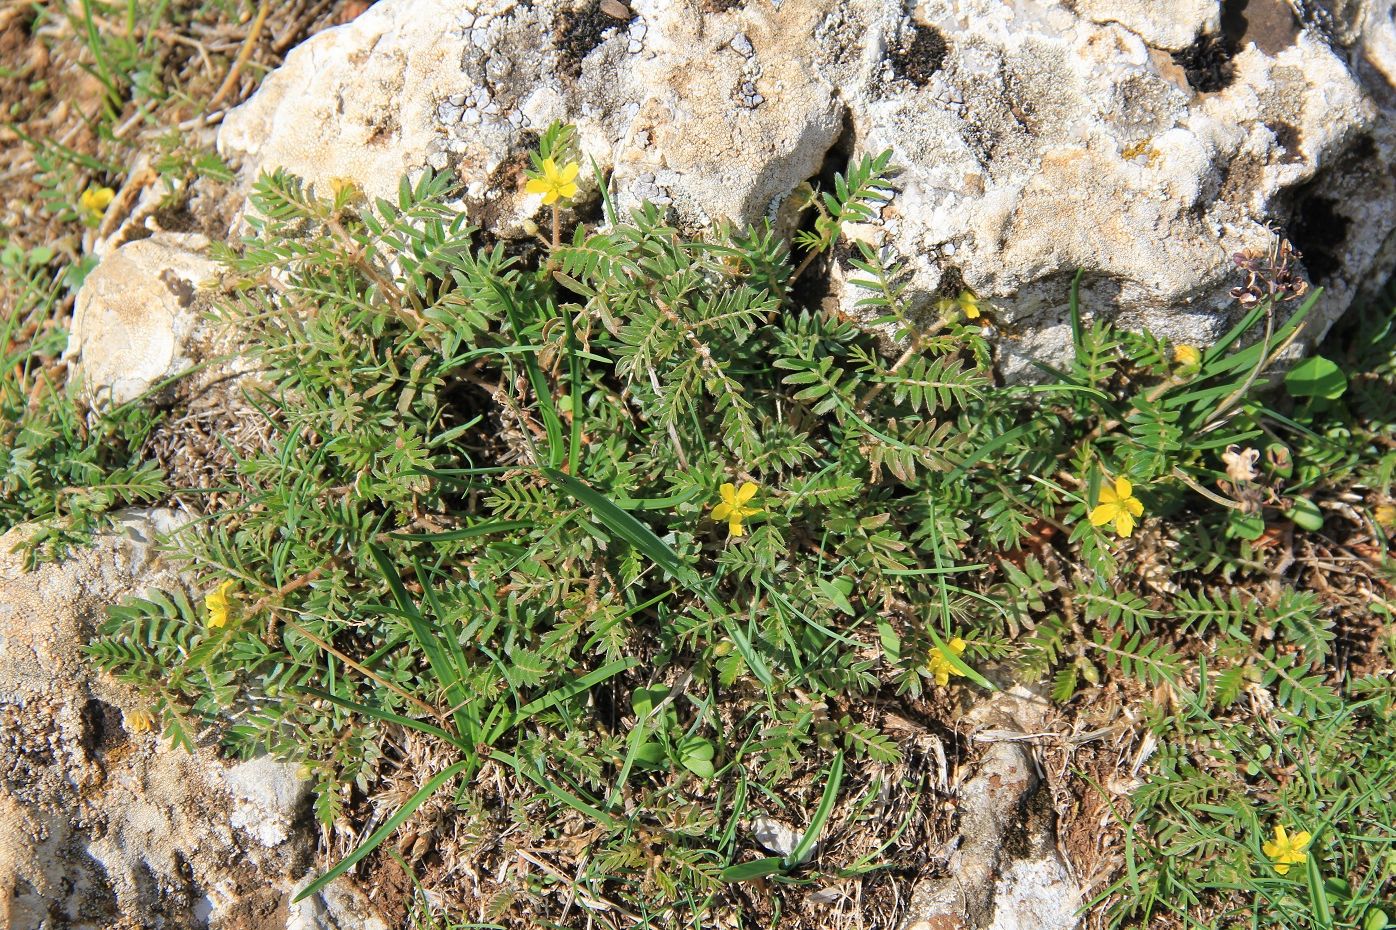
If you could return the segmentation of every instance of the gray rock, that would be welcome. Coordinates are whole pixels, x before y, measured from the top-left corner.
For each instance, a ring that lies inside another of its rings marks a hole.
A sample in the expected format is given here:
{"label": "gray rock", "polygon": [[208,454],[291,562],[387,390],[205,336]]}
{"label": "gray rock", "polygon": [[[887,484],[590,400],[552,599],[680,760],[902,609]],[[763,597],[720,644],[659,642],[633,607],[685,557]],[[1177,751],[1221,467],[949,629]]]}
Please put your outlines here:
{"label": "gray rock", "polygon": [[97,674],[81,652],[110,603],[153,586],[174,586],[179,578],[156,556],[155,536],[177,524],[170,512],[130,513],[116,528],[64,561],[24,573],[19,555],[10,551],[26,531],[20,527],[0,538],[0,887],[0,926],[23,930],[58,927],[82,930],[207,927],[211,930],[284,926],[298,930],[387,930],[363,897],[343,882],[293,908],[287,902],[315,870],[316,835],[306,818],[307,788],[291,766],[260,758],[232,765],[210,750],[174,751],[136,723],[146,704],[132,689]]}
{"label": "gray rock", "polygon": [[202,253],[209,243],[201,236],[160,233],[124,245],[107,254],[86,278],[78,294],[66,356],[76,362],[88,398],[97,403],[120,404],[139,396],[160,380],[176,374],[190,363],[183,352],[199,321],[199,286],[214,275],[218,266]]}
{"label": "gray rock", "polygon": [[1041,730],[1045,704],[1026,690],[1016,689],[997,693],[969,711],[964,723],[989,745],[972,774],[955,792],[961,830],[948,863],[948,876],[923,881],[913,889],[903,930],[1021,930],[1074,930],[1078,926],[1077,911],[1082,902],[1081,893],[1057,851],[1055,821],[1050,794],[1040,778],[1029,745],[1015,737]]}
{"label": "gray rock", "polygon": [[[1068,343],[1065,298],[1071,276],[1084,268],[1084,306],[1180,341],[1206,345],[1233,319],[1231,254],[1266,244],[1277,226],[1305,252],[1309,275],[1328,290],[1308,335],[1315,339],[1371,282],[1383,280],[1396,263],[1396,182],[1392,176],[1396,29],[1377,0],[1354,0],[1301,23],[1288,0],[1251,0],[1244,31],[1204,46],[1223,26],[1217,0],[1072,0],[927,0],[908,18],[902,0],[843,0],[830,4],[749,4],[737,13],[704,14],[693,4],[636,2],[632,24],[605,31],[590,50],[570,42],[568,6],[559,0],[523,5],[509,0],[384,0],[348,26],[319,34],[297,49],[252,99],[224,120],[219,147],[243,162],[245,178],[279,164],[318,183],[352,177],[371,195],[392,196],[399,176],[442,161],[427,145],[439,132],[458,133],[465,145],[448,160],[467,186],[466,207],[503,236],[522,236],[538,200],[523,193],[519,156],[531,132],[558,118],[576,122],[586,156],[612,175],[621,208],[637,206],[651,188],[641,177],[663,172],[674,219],[689,227],[779,217],[781,201],[842,142],[859,155],[891,148],[902,171],[898,197],[867,234],[910,268],[909,300],[924,306],[961,280],[993,308],[1002,326],[999,361],[1009,375],[1026,371],[1029,359],[1059,359]],[[435,104],[464,88],[474,104],[460,124]],[[859,296],[839,265],[833,298],[846,313]]]}

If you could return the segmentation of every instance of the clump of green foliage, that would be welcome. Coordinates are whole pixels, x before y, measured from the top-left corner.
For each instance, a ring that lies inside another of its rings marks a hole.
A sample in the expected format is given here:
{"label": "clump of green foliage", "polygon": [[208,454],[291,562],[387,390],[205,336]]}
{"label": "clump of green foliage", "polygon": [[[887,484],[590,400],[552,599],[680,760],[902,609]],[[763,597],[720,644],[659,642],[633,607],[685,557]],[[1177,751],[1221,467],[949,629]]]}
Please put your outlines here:
{"label": "clump of green foliage", "polygon": [[167,492],[159,466],[142,458],[139,449],[158,419],[150,410],[134,403],[98,413],[87,409],[77,380],[66,378],[60,357],[67,341],[67,331],[54,320],[56,307],[70,288],[65,275],[52,272],[53,249],[40,247],[26,251],[12,245],[0,252],[0,272],[11,309],[0,331],[0,456],[0,533],[24,521],[36,524],[23,540],[26,567],[63,555],[71,546],[84,544],[114,507],[155,500]]}
{"label": "clump of green foliage", "polygon": [[[1152,337],[1085,323],[1073,290],[1074,361],[1039,385],[996,386],[984,332],[955,309],[929,320],[908,306],[901,270],[860,247],[861,321],[799,305],[786,242],[767,228],[684,235],[653,205],[619,217],[597,178],[603,219],[520,250],[489,243],[448,205],[450,178],[428,175],[373,203],[348,186],[323,193],[279,172],[256,183],[252,235],[224,253],[229,297],[223,310],[265,372],[249,394],[276,440],[268,450],[241,450],[225,491],[231,503],[178,538],[206,592],[232,580],[231,607],[202,611],[182,592],[157,593],[116,608],[90,652],[101,666],[146,691],[172,741],[189,745],[212,724],[232,751],[296,758],[315,776],[320,820],[331,827],[384,763],[384,736],[405,727],[449,747],[453,762],[432,773],[327,879],[356,864],[445,787],[461,816],[491,823],[490,772],[525,790],[513,820],[540,842],[580,819],[593,836],[579,884],[660,925],[698,924],[738,883],[762,877],[792,894],[812,873],[856,877],[882,864],[813,856],[819,837],[864,815],[901,750],[881,725],[878,701],[910,705],[952,678],[993,689],[989,676],[1046,682],[1059,702],[1081,699],[1104,679],[1141,681],[1168,697],[1154,716],[1162,781],[1139,799],[1129,828],[1145,848],[1230,848],[1254,875],[1265,872],[1256,826],[1300,810],[1321,840],[1350,823],[1280,791],[1217,835],[1213,800],[1206,820],[1178,823],[1191,798],[1245,797],[1245,780],[1190,768],[1201,741],[1282,752],[1285,738],[1223,724],[1227,710],[1263,694],[1286,735],[1363,726],[1390,712],[1390,680],[1342,681],[1330,667],[1333,618],[1316,596],[1290,590],[1263,605],[1209,593],[1209,578],[1260,572],[1256,529],[1302,511],[1344,456],[1304,410],[1304,377],[1292,381],[1300,408],[1279,413],[1257,391],[1317,300],[1255,302],[1217,344],[1193,356]],[[1237,878],[1138,854],[1117,890],[1116,919],[1201,900]],[[887,155],[857,160],[817,202],[819,220],[800,248],[830,250],[844,222],[870,220],[895,189]],[[793,812],[803,839],[779,856],[755,856],[739,825],[757,809],[782,806],[782,785],[822,772],[818,805]],[[1138,533],[1090,517],[1124,477],[1144,517]],[[558,125],[543,136],[533,170],[578,161],[571,131]],[[1229,475],[1220,457],[1262,443],[1269,453],[1252,478]],[[514,890],[536,914],[557,918],[546,877]],[[730,486],[757,486],[733,524],[712,516]],[[906,351],[890,360],[869,332],[893,327]],[[1358,837],[1350,842],[1349,877],[1377,861]],[[1292,874],[1280,884],[1297,903],[1317,900]],[[1171,583],[1158,587],[1145,563],[1165,564]]]}

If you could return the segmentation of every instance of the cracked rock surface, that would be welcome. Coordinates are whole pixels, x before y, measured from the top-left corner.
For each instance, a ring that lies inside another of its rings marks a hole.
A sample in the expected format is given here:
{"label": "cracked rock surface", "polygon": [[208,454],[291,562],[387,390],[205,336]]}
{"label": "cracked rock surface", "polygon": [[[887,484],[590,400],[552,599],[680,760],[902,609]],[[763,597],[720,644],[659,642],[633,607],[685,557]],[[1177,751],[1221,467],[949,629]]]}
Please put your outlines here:
{"label": "cracked rock surface", "polygon": [[[1381,0],[1295,6],[1284,0],[1185,0],[1165,4],[1144,0],[836,0],[830,3],[634,0],[624,20],[592,0],[383,0],[350,24],[312,37],[222,124],[219,148],[241,162],[245,184],[260,171],[284,166],[322,189],[332,181],[352,180],[372,196],[392,196],[400,177],[429,168],[456,173],[464,188],[460,206],[496,236],[519,236],[540,205],[522,191],[526,152],[551,119],[574,121],[586,156],[609,174],[622,209],[653,200],[686,227],[771,219],[788,231],[787,198],[799,184],[854,157],[891,148],[902,170],[895,202],[858,235],[909,266],[911,300],[924,304],[967,285],[995,309],[1001,368],[1010,376],[1026,372],[1030,359],[1059,360],[1068,344],[1066,297],[1071,277],[1082,267],[1084,306],[1184,343],[1207,344],[1232,318],[1233,252],[1267,245],[1277,229],[1303,251],[1309,277],[1327,288],[1307,337],[1314,340],[1371,283],[1385,279],[1396,262],[1396,181],[1392,175],[1396,27]],[[838,266],[830,299],[850,311],[857,295]]]}
{"label": "cracked rock surface", "polygon": [[308,813],[308,786],[296,778],[294,767],[264,759],[225,763],[210,749],[173,750],[132,722],[143,707],[130,690],[96,672],[81,652],[110,603],[155,585],[174,586],[178,579],[155,556],[154,535],[173,527],[169,512],[131,513],[111,531],[65,560],[26,573],[14,548],[25,528],[0,536],[0,925],[15,930],[142,930],[195,927],[222,930],[387,930],[355,888],[340,881],[319,895],[293,906],[289,898],[313,875],[316,835]]}

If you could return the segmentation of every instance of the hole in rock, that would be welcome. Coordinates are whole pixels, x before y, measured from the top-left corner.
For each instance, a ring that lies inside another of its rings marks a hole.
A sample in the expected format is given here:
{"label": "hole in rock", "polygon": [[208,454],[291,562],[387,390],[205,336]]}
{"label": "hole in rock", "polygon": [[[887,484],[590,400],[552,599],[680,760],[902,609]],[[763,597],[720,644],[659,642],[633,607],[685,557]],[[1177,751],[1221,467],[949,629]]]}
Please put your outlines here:
{"label": "hole in rock", "polygon": [[124,739],[120,712],[116,707],[91,697],[83,706],[80,712],[80,718],[82,731],[81,744],[87,752],[92,753],[106,749]]}
{"label": "hole in rock", "polygon": [[[855,144],[855,132],[851,115],[845,112],[841,133],[826,153],[818,172],[808,182],[822,191],[834,191],[835,176],[841,174],[846,176]],[[821,272],[831,256],[827,255],[815,259],[813,267],[807,270],[794,284],[791,295],[796,307],[819,307],[830,293],[828,275]],[[802,213],[799,232],[814,232],[819,213],[813,206]],[[831,250],[833,259],[846,263],[848,256],[856,253],[841,236]],[[807,256],[797,248],[792,255],[793,264],[798,267]]]}
{"label": "hole in rock", "polygon": [[1295,249],[1302,253],[1304,265],[1314,283],[1324,284],[1341,267],[1350,220],[1337,210],[1337,203],[1333,198],[1316,193],[1312,183],[1297,196],[1292,219],[1288,226],[1288,236]]}
{"label": "hole in rock", "polygon": [[912,22],[910,29],[903,32],[896,48],[890,51],[888,59],[896,76],[910,81],[918,87],[925,86],[936,72],[941,69],[948,50],[947,42],[940,31],[931,26]]}

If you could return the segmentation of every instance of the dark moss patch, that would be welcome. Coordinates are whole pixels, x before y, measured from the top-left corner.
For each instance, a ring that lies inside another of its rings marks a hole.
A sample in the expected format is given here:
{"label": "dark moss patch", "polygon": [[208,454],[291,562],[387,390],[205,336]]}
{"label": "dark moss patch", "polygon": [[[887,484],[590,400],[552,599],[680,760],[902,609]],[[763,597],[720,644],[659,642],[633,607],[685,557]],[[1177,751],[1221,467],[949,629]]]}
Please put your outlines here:
{"label": "dark moss patch", "polygon": [[935,73],[941,69],[948,50],[948,45],[943,35],[935,27],[913,23],[910,29],[903,33],[900,43],[889,55],[888,59],[896,76],[910,81],[919,87],[927,84]]}
{"label": "dark moss patch", "polygon": [[720,13],[742,8],[745,4],[745,0],[702,0],[700,5],[703,10],[707,12]]}
{"label": "dark moss patch", "polygon": [[1296,249],[1302,253],[1304,265],[1314,283],[1325,283],[1341,266],[1347,237],[1351,223],[1349,219],[1337,210],[1336,201],[1330,197],[1306,191],[1297,198],[1293,218],[1288,228],[1289,238]]}
{"label": "dark moss patch", "polygon": [[1229,86],[1234,78],[1233,58],[1247,43],[1254,42],[1260,50],[1269,55],[1277,54],[1294,43],[1300,32],[1301,24],[1287,0],[1222,0],[1220,33],[1202,35],[1188,48],[1173,54],[1174,61],[1183,68],[1191,88],[1203,93],[1217,92]]}
{"label": "dark moss patch", "polygon": [[1216,34],[1207,34],[1198,37],[1194,43],[1184,50],[1173,53],[1173,61],[1183,69],[1190,87],[1201,93],[1212,93],[1228,87],[1234,78],[1234,67],[1232,63],[1235,50],[1224,37]]}
{"label": "dark moss patch", "polygon": [[574,80],[580,76],[584,59],[623,24],[602,10],[599,3],[591,3],[584,7],[562,13],[557,20],[554,31],[554,43],[560,53],[560,69],[564,75]]}
{"label": "dark moss patch", "polygon": [[1284,153],[1278,158],[1281,163],[1291,163],[1301,161],[1302,157],[1299,148],[1302,139],[1302,135],[1298,128],[1285,121],[1276,121],[1271,123],[1267,123],[1267,127],[1274,133],[1277,143],[1284,149]]}

